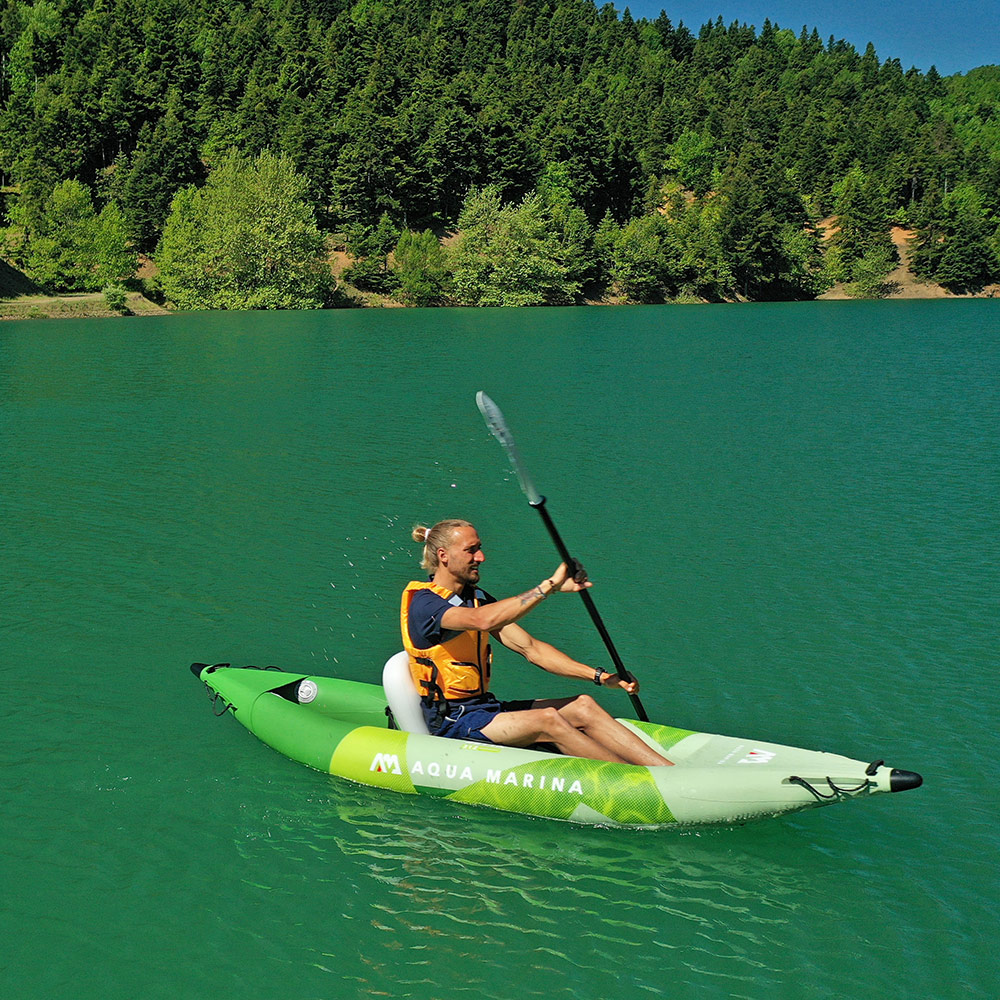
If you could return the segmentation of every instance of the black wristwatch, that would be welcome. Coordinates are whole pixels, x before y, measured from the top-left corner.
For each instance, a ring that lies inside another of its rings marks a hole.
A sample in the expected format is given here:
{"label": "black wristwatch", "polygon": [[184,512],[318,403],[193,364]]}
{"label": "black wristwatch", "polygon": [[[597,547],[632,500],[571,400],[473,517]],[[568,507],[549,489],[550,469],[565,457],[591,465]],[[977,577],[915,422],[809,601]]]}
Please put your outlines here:
{"label": "black wristwatch", "polygon": [[602,685],[602,677],[605,672],[602,668],[595,668],[595,674],[593,680],[594,684],[600,686]]}

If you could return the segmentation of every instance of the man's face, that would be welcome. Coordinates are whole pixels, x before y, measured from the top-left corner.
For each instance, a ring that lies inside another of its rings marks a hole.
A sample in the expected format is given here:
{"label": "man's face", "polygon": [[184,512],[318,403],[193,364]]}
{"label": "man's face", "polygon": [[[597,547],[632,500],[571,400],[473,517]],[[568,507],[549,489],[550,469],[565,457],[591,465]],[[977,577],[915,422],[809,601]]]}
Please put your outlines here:
{"label": "man's face", "polygon": [[481,563],[486,559],[481,547],[481,542],[475,527],[459,527],[453,532],[451,541],[447,548],[439,549],[439,562],[463,585],[479,583]]}

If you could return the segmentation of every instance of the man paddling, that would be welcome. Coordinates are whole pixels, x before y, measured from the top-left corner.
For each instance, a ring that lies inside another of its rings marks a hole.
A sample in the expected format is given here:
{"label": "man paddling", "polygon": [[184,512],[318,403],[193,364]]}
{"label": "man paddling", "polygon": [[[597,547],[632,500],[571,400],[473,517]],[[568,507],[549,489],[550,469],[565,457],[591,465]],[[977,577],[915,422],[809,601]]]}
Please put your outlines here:
{"label": "man paddling", "polygon": [[402,596],[401,623],[403,643],[409,655],[411,672],[422,696],[423,711],[432,735],[521,747],[540,742],[552,743],[566,755],[643,765],[667,765],[671,763],[615,719],[587,694],[569,698],[500,702],[490,692],[490,635],[549,673],[636,692],[639,684],[578,662],[551,645],[534,638],[516,622],[553,593],[573,593],[592,586],[581,569],[574,575],[563,562],[551,577],[523,594],[497,601],[479,588],[480,568],[485,558],[477,530],[466,520],[444,520],[431,527],[414,527],[413,540],[424,544],[422,567],[430,573],[430,581],[409,583]]}

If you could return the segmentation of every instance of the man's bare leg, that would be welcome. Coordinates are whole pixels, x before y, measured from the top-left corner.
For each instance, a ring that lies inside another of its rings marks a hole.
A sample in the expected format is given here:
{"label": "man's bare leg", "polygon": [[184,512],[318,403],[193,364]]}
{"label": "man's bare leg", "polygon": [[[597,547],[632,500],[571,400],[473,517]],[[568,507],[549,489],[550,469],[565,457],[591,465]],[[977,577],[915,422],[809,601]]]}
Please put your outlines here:
{"label": "man's bare leg", "polygon": [[496,744],[520,747],[526,747],[539,742],[553,743],[562,752],[571,756],[617,762],[626,762],[626,760],[569,723],[554,706],[499,713],[482,730],[483,735]]}
{"label": "man's bare leg", "polygon": [[567,755],[599,760],[637,764],[648,766],[668,765],[672,763],[649,747],[646,743],[611,717],[589,695],[581,695],[574,698],[536,701],[531,709],[499,713],[481,732],[493,742],[504,745],[524,747],[539,742],[551,742]]}
{"label": "man's bare leg", "polygon": [[616,720],[608,713],[589,695],[579,695],[572,698],[549,701],[535,701],[535,705],[541,707],[554,706],[570,724],[629,763],[647,766],[672,766],[672,762],[654,750],[639,737]]}

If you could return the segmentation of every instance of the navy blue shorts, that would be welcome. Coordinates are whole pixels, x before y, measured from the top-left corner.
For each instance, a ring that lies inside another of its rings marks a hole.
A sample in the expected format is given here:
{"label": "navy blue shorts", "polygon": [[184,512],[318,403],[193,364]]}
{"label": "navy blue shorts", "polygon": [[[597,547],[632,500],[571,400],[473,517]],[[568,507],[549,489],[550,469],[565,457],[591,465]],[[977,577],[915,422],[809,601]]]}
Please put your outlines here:
{"label": "navy blue shorts", "polygon": [[447,702],[443,714],[441,703],[421,702],[430,734],[446,738],[468,740],[493,744],[481,731],[501,712],[522,711],[532,708],[533,700],[519,700],[502,702],[490,694],[468,699]]}

